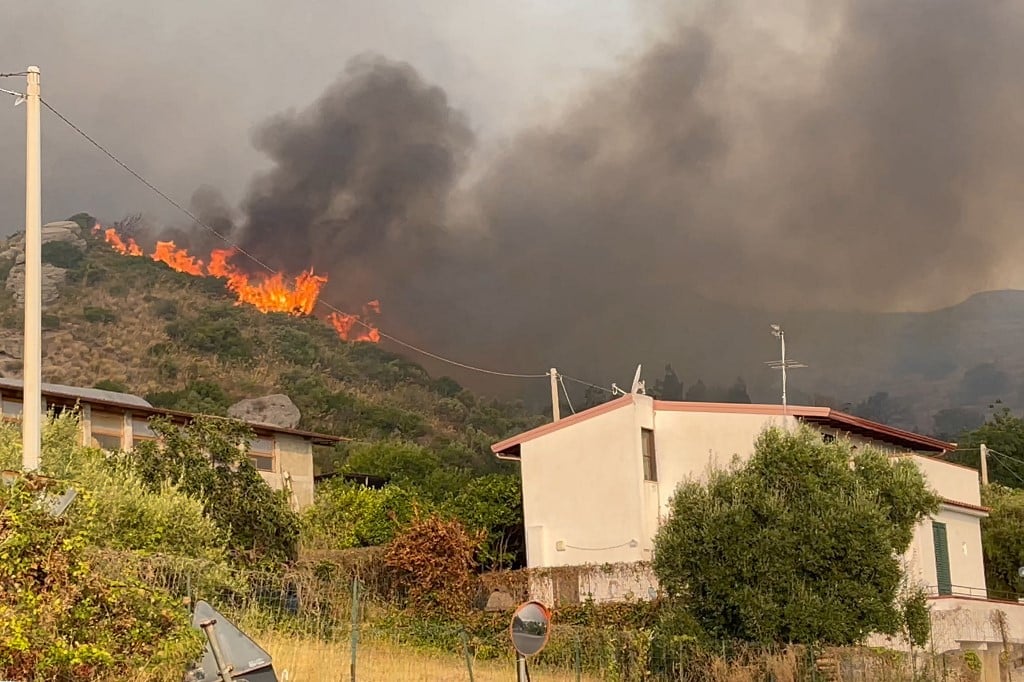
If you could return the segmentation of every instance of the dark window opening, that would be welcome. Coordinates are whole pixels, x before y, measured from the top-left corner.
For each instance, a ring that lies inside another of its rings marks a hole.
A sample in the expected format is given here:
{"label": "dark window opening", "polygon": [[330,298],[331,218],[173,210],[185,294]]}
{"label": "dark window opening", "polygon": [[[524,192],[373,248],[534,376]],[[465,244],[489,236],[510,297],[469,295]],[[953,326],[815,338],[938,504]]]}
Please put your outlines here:
{"label": "dark window opening", "polygon": [[657,467],[654,436],[654,431],[650,429],[641,429],[642,445],[642,451],[644,471],[644,477],[646,481],[657,481]]}

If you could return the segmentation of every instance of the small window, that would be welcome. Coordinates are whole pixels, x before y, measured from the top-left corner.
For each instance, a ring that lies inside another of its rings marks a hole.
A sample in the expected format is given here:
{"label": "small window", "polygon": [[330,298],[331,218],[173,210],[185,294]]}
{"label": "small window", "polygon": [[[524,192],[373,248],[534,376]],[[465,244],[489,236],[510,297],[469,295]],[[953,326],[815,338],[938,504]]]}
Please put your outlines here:
{"label": "small window", "polygon": [[93,432],[92,436],[93,446],[109,451],[113,451],[120,450],[122,446],[121,434],[110,434]]}
{"label": "small window", "polygon": [[654,435],[654,431],[650,429],[641,429],[642,449],[644,472],[644,477],[646,481],[657,481],[657,468]]}
{"label": "small window", "polygon": [[823,443],[828,444],[832,443],[836,441],[835,435],[828,433],[824,433],[822,436]]}
{"label": "small window", "polygon": [[90,419],[91,425],[92,445],[108,451],[118,450],[122,449],[122,438],[124,427],[124,415],[100,412],[93,409]]}
{"label": "small window", "polygon": [[249,457],[255,468],[260,471],[264,471],[273,472],[273,457],[252,455]]}

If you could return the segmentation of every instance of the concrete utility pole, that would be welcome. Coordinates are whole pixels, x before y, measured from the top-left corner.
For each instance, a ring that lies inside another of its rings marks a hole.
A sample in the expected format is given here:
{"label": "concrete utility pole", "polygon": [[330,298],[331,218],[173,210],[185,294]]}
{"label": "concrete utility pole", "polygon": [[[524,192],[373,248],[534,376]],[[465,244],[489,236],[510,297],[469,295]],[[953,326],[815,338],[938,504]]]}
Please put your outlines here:
{"label": "concrete utility pole", "polygon": [[984,444],[980,444],[980,460],[981,464],[980,468],[981,474],[981,484],[987,486],[989,482],[988,473],[988,467],[987,463],[988,457],[988,447]]}
{"label": "concrete utility pole", "polygon": [[558,387],[558,374],[556,368],[551,368],[549,373],[551,390],[552,406],[553,421],[556,422],[560,420],[560,401]]}
{"label": "concrete utility pole", "polygon": [[23,434],[23,468],[28,471],[38,470],[40,463],[41,436],[41,177],[40,114],[40,69],[34,65],[27,68],[26,118],[26,197],[24,326],[22,422]]}

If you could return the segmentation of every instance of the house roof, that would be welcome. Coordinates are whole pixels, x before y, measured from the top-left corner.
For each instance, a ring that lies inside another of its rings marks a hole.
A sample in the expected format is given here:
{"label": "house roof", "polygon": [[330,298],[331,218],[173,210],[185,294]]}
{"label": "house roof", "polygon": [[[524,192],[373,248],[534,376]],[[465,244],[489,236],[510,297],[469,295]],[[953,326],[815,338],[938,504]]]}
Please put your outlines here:
{"label": "house roof", "polygon": [[[780,405],[732,403],[683,402],[654,400],[654,411],[732,414],[756,414],[768,416],[793,416],[805,422],[835,428],[918,452],[942,453],[956,449],[953,444],[865,419],[826,407],[801,406],[789,405],[785,409]],[[553,423],[544,425],[509,438],[493,445],[491,449],[500,458],[517,459],[523,443],[592,418],[633,404],[634,396],[629,394]]]}
{"label": "house roof", "polygon": [[[145,417],[164,416],[178,423],[187,422],[200,415],[191,413],[154,407],[147,401],[135,395],[97,389],[92,389],[56,384],[42,383],[41,392],[51,404],[61,404],[69,407],[79,402],[120,410],[126,410]],[[339,442],[351,440],[350,438],[258,423],[246,422],[258,436],[278,433],[292,435],[305,438],[318,445],[332,445]],[[7,394],[17,394],[20,398],[23,393],[23,384],[21,380],[0,377],[0,390]]]}

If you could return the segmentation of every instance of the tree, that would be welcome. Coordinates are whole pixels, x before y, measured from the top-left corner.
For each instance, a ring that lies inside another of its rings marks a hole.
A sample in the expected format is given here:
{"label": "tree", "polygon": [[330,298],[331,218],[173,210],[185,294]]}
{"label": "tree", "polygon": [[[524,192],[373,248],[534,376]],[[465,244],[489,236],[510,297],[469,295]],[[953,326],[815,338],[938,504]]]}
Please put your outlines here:
{"label": "tree", "polygon": [[972,431],[962,434],[956,452],[951,453],[951,460],[978,469],[980,465],[980,444],[985,443],[991,451],[988,466],[990,482],[1014,488],[1024,488],[1024,420],[1012,414],[1009,409],[1005,408],[993,414],[987,422]]}
{"label": "tree", "polygon": [[389,543],[401,528],[412,520],[415,508],[428,506],[413,492],[395,485],[388,485],[380,489],[372,489],[336,478],[322,485],[317,491],[314,504],[302,513],[302,544],[304,548],[338,550],[356,547],[380,546]]}
{"label": "tree", "polygon": [[958,440],[964,433],[978,428],[984,423],[985,419],[981,412],[970,408],[956,407],[941,410],[933,416],[933,431],[936,437],[943,440],[952,441]]}
{"label": "tree", "polygon": [[743,403],[750,404],[751,400],[747,391],[746,383],[741,377],[737,377],[736,381],[726,392],[723,402],[732,403]]}
{"label": "tree", "polygon": [[522,494],[519,475],[494,474],[475,478],[469,481],[462,490],[446,507],[455,516],[471,531],[482,531],[484,535],[477,558],[480,565],[489,570],[498,570],[525,562],[525,540],[523,530]]}
{"label": "tree", "polygon": [[985,561],[986,584],[993,598],[1019,597],[1024,595],[1024,580],[1018,574],[1019,567],[1024,565],[1024,490],[1016,490],[997,484],[992,484],[982,489],[982,501],[990,510],[989,516],[981,520],[982,542]]}
{"label": "tree", "polygon": [[419,485],[435,470],[440,466],[440,461],[435,453],[414,443],[398,441],[381,441],[377,442],[357,444],[351,448],[342,468],[346,472],[380,476],[394,483]]}
{"label": "tree", "polygon": [[654,388],[654,392],[660,399],[674,401],[681,401],[683,398],[683,385],[670,363],[665,366],[665,376],[657,381]]}
{"label": "tree", "polygon": [[763,643],[822,643],[844,645],[860,642],[871,632],[896,633],[905,629],[906,619],[898,600],[902,578],[899,558],[911,543],[915,524],[938,509],[938,500],[912,462],[904,460],[891,461],[881,452],[863,448],[854,456],[847,441],[823,443],[818,432],[805,428],[794,434],[771,428],[760,435],[748,464],[712,473],[707,483],[685,482],[673,496],[669,518],[656,535],[654,570],[672,600],[689,613],[711,637]]}
{"label": "tree", "polygon": [[906,405],[898,399],[891,397],[888,392],[880,391],[873,394],[853,407],[852,412],[857,416],[887,425],[898,425],[906,422],[909,417],[909,413]]}
{"label": "tree", "polygon": [[703,402],[708,400],[708,389],[701,379],[697,379],[699,380],[686,391],[685,398],[686,401],[697,402]]}
{"label": "tree", "polygon": [[971,404],[988,399],[996,398],[1008,391],[1010,382],[1008,375],[993,362],[978,364],[965,371],[958,390],[960,400],[965,403]]}
{"label": "tree", "polygon": [[299,518],[291,509],[285,492],[272,490],[261,477],[249,459],[249,444],[253,438],[252,430],[241,421],[202,416],[197,416],[186,426],[180,426],[164,418],[153,418],[149,424],[160,440],[140,442],[132,451],[120,454],[120,463],[135,473],[151,491],[157,491],[169,483],[202,502],[204,512],[229,538],[229,547],[237,558],[258,562],[278,563],[293,559],[297,549]]}

